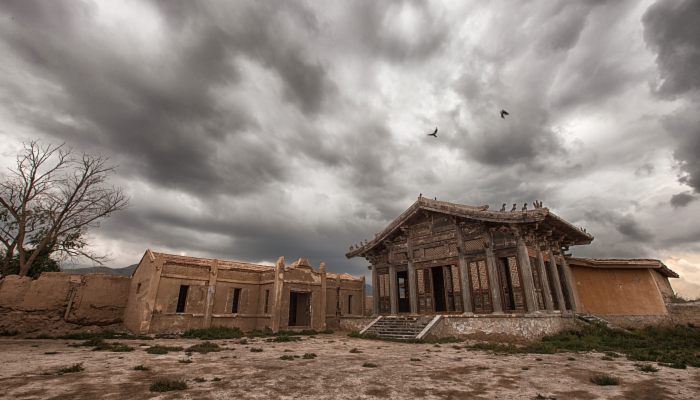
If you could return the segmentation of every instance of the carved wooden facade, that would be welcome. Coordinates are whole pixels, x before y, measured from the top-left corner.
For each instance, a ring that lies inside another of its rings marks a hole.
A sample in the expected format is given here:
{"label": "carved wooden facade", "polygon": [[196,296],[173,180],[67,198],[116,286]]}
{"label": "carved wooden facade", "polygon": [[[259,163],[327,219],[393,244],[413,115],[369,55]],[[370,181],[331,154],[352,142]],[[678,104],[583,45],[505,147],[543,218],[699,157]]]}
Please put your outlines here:
{"label": "carved wooden facade", "polygon": [[562,251],[570,245],[590,243],[593,238],[581,230],[570,225],[544,208],[517,212],[493,212],[484,207],[474,207],[421,198],[372,240],[356,248],[352,247],[347,257],[363,256],[370,262],[373,275],[375,306],[374,312],[380,314],[490,313],[495,312],[519,313],[573,309],[571,282]]}

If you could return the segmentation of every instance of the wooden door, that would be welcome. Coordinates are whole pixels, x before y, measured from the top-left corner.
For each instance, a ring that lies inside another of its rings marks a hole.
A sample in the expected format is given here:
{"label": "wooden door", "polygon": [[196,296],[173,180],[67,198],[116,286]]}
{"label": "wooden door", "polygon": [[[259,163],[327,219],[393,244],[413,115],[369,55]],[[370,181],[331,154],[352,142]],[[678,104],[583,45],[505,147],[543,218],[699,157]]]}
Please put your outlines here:
{"label": "wooden door", "polygon": [[434,312],[432,283],[431,278],[430,269],[425,268],[415,270],[416,276],[418,308],[418,312],[422,314],[428,314]]}
{"label": "wooden door", "polygon": [[515,256],[511,256],[499,258],[500,291],[503,299],[504,311],[518,313],[527,311],[526,306],[521,276],[521,272]]}
{"label": "wooden door", "polygon": [[389,283],[389,273],[378,274],[379,288],[379,300],[378,298],[379,312],[381,314],[390,314],[391,312],[390,290]]}
{"label": "wooden door", "polygon": [[469,279],[471,287],[471,293],[474,313],[491,313],[493,309],[490,293],[490,281],[485,260],[475,260],[468,263],[469,275]]}

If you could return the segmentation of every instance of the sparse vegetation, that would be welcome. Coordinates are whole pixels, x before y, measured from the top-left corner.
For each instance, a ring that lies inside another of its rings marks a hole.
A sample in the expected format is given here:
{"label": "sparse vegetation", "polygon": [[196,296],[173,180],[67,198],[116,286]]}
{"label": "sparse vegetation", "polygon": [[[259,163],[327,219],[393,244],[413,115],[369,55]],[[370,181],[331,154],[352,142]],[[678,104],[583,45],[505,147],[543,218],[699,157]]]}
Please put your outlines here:
{"label": "sparse vegetation", "polygon": [[263,352],[263,349],[262,348],[252,347],[251,349],[250,347],[250,352]]}
{"label": "sparse vegetation", "polygon": [[377,368],[378,366],[377,364],[369,362],[364,362],[366,363],[363,363],[362,367],[369,368]]}
{"label": "sparse vegetation", "polygon": [[314,353],[305,353],[302,358],[305,359],[314,359],[318,356]]}
{"label": "sparse vegetation", "polygon": [[194,381],[199,383],[206,382],[206,379],[202,377],[197,377],[193,379]]}
{"label": "sparse vegetation", "polygon": [[143,365],[138,365],[134,367],[133,370],[140,371],[149,371],[150,369],[150,368]]}
{"label": "sparse vegetation", "polygon": [[607,356],[603,356],[601,359],[605,361],[611,361],[614,359],[611,357]]}
{"label": "sparse vegetation", "polygon": [[300,337],[296,336],[292,336],[285,334],[281,334],[283,335],[279,335],[272,338],[266,339],[267,342],[287,342],[300,341],[301,339]]}
{"label": "sparse vegetation", "polygon": [[145,351],[149,354],[166,354],[169,352],[178,352],[183,350],[183,348],[178,346],[165,346],[155,345],[157,346],[152,346],[146,349]]}
{"label": "sparse vegetation", "polygon": [[593,375],[590,379],[590,382],[600,386],[606,386],[619,385],[620,381],[619,379],[613,376],[605,374],[595,374],[597,375]]}
{"label": "sparse vegetation", "polygon": [[187,338],[196,338],[204,340],[236,339],[242,338],[244,335],[240,329],[236,328],[216,327],[212,327],[214,328],[197,329],[188,330],[182,334],[182,337]]}
{"label": "sparse vegetation", "polygon": [[639,371],[644,372],[655,372],[659,371],[659,369],[650,364],[635,364],[635,365]]}
{"label": "sparse vegetation", "polygon": [[0,330],[0,336],[10,337],[18,335],[18,331],[14,330]]}
{"label": "sparse vegetation", "polygon": [[83,368],[82,363],[76,363],[71,366],[62,368],[61,367],[58,371],[59,374],[64,374],[81,372],[84,371],[84,366]]}
{"label": "sparse vegetation", "polygon": [[279,358],[282,360],[292,360],[295,358],[291,355],[283,355]]}
{"label": "sparse vegetation", "polygon": [[362,353],[362,351],[356,348],[353,348],[348,352],[357,354],[359,353]]}
{"label": "sparse vegetation", "polygon": [[212,380],[212,382],[218,382],[222,380],[220,377],[214,377]]}
{"label": "sparse vegetation", "polygon": [[415,362],[419,362],[422,360],[419,358],[410,358],[410,361]]}
{"label": "sparse vegetation", "polygon": [[184,364],[188,364],[194,362],[190,359],[181,359],[179,360],[178,361],[178,362]]}
{"label": "sparse vegetation", "polygon": [[679,325],[672,327],[649,327],[632,332],[613,330],[603,326],[591,325],[578,330],[565,331],[555,335],[545,337],[542,341],[523,346],[489,343],[480,343],[465,347],[471,350],[486,350],[498,353],[513,354],[525,353],[546,354],[571,351],[599,351],[619,353],[625,354],[629,360],[658,362],[670,367],[684,368],[687,364],[694,367],[700,367],[700,329],[690,326]]}
{"label": "sparse vegetation", "polygon": [[204,354],[212,352],[218,352],[222,350],[219,345],[211,342],[205,341],[205,342],[197,344],[187,348],[187,352],[195,352]]}
{"label": "sparse vegetation", "polygon": [[134,350],[134,348],[130,346],[117,342],[106,342],[101,337],[96,339],[90,339],[78,344],[72,345],[70,346],[75,347],[92,347],[92,351],[99,351],[122,352],[129,352]]}
{"label": "sparse vegetation", "polygon": [[47,351],[49,352],[44,352],[45,355],[52,355],[59,354],[59,352],[55,351]]}
{"label": "sparse vegetation", "polygon": [[170,391],[183,390],[187,389],[187,384],[182,380],[175,380],[162,378],[157,380],[151,384],[149,390],[152,392],[165,392]]}

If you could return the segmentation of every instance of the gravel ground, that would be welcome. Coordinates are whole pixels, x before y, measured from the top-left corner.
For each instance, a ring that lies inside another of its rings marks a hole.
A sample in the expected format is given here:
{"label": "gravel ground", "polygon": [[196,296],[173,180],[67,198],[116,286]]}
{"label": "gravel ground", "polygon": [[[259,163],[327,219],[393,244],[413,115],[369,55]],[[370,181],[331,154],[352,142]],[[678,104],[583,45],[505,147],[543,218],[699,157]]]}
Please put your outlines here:
{"label": "gravel ground", "polygon": [[[213,341],[224,348],[221,352],[188,355],[183,351],[159,355],[148,354],[144,350],[151,345],[190,347],[200,340],[119,340],[137,349],[131,352],[115,353],[68,346],[81,341],[57,340],[0,339],[0,398],[17,399],[276,399],[357,399],[380,398],[402,399],[413,398],[465,399],[482,398],[523,399],[546,398],[569,399],[700,399],[700,369],[690,367],[684,370],[657,366],[659,372],[643,373],[623,357],[604,360],[601,353],[565,353],[550,355],[496,355],[486,352],[465,350],[462,344],[407,344],[356,339],[339,334],[304,337],[301,342],[271,343],[262,338],[248,339],[248,344],[240,344],[238,340]],[[161,393],[150,392],[149,387],[158,378],[184,379],[189,387],[185,390]],[[591,375],[603,372],[621,379],[618,386],[597,386],[590,382]],[[59,374],[58,369],[82,362],[83,372]],[[316,359],[302,359],[304,353],[316,353]],[[133,370],[138,365],[149,367],[148,371]],[[250,352],[252,347],[263,348],[263,352]],[[365,363],[375,363],[377,367],[363,367]],[[279,359],[283,355],[292,356],[292,360]],[[361,352],[350,353],[354,347]]]}

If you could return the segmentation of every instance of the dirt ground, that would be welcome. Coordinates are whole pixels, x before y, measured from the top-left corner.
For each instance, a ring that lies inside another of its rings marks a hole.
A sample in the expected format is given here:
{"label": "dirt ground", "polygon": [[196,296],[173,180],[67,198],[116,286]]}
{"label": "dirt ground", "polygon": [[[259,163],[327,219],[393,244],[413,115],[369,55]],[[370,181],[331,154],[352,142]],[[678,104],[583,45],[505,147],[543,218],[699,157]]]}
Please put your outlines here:
{"label": "dirt ground", "polygon": [[[158,355],[148,354],[143,349],[155,344],[187,347],[202,341],[196,340],[119,340],[137,349],[122,353],[93,351],[89,348],[67,346],[80,341],[58,340],[0,339],[0,397],[15,399],[189,399],[357,399],[380,398],[402,399],[413,398],[467,399],[480,398],[525,399],[541,398],[582,399],[700,399],[700,369],[689,367],[685,370],[660,367],[658,372],[644,373],[623,357],[604,360],[601,353],[566,353],[550,355],[495,355],[485,352],[464,350],[461,344],[408,344],[355,339],[339,334],[304,337],[300,342],[270,343],[261,338],[249,339],[246,345],[236,340],[214,341],[226,349],[219,352],[187,356],[184,351]],[[158,378],[177,378],[186,380],[189,389],[163,393],[149,392],[149,386]],[[619,386],[598,386],[589,382],[590,377],[601,371],[620,378]],[[59,375],[58,369],[82,362],[85,371]],[[316,353],[316,359],[280,360],[282,355],[301,356],[306,353]],[[133,370],[136,365],[148,366],[150,371]],[[364,362],[376,364],[375,368],[363,367]],[[263,352],[250,352],[252,347],[262,348]],[[354,347],[362,353],[350,353]],[[189,359],[191,363],[179,362]]]}

